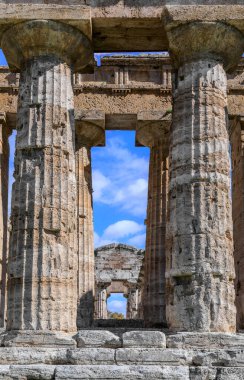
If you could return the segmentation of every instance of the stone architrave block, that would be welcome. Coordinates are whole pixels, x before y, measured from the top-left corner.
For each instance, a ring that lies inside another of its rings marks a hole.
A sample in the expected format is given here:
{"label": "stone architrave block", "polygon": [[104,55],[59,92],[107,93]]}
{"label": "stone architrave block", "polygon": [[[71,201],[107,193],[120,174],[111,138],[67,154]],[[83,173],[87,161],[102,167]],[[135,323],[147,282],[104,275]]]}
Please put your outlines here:
{"label": "stone architrave block", "polygon": [[122,339],[123,343],[123,347],[145,347],[149,348],[152,347],[165,348],[166,346],[166,339],[165,334],[159,331],[131,331],[123,334]]}
{"label": "stone architrave block", "polygon": [[109,331],[99,330],[80,330],[74,338],[77,342],[77,346],[78,348],[85,347],[94,347],[113,348],[117,348],[122,346],[120,338],[114,334]]}

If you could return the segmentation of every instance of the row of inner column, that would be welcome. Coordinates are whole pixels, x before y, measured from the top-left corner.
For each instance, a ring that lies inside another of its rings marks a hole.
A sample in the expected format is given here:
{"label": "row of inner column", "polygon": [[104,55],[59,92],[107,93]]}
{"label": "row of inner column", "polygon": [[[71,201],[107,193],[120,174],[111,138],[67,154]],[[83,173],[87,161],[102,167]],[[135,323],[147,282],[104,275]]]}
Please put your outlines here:
{"label": "row of inner column", "polygon": [[[100,131],[88,126],[82,128],[76,140],[72,83],[72,70],[78,71],[90,61],[92,49],[89,42],[82,33],[73,27],[59,22],[41,20],[19,23],[3,34],[2,47],[10,66],[21,72],[18,107],[14,181],[12,194],[11,231],[8,264],[8,285],[7,330],[75,331],[92,319],[94,287],[94,260],[90,155],[90,148],[101,139]],[[227,85],[226,70],[236,66],[244,48],[242,34],[233,27],[218,22],[208,23],[194,23],[167,30],[172,59],[177,73],[173,91],[173,119],[169,135],[163,128],[156,133],[147,125],[139,139],[143,145],[148,145],[151,149],[146,252],[146,273],[144,297],[145,307],[145,320],[149,321],[151,312],[153,323],[164,323],[173,331],[236,331],[236,320],[231,202],[230,197],[230,177],[229,140],[227,128]],[[169,165],[167,159],[167,148],[169,144]]]}

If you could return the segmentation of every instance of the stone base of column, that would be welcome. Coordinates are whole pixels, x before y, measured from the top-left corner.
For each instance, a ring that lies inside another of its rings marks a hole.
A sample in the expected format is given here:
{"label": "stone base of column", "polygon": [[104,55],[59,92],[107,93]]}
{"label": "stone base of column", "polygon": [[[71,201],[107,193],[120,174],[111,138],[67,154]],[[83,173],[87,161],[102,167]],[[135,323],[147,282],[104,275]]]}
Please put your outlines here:
{"label": "stone base of column", "polygon": [[[171,335],[165,329],[165,335],[160,331],[143,329],[124,332],[118,328],[114,333],[104,330],[80,330],[75,337],[77,348],[59,346],[53,347],[0,347],[0,378],[10,380],[23,379],[56,380],[67,379],[71,380],[86,379],[120,379],[133,380],[137,379],[154,380],[158,379],[185,380],[244,380],[244,335],[240,334],[216,333],[180,333]],[[179,337],[190,345],[186,347],[170,347],[173,337]],[[201,342],[200,346],[195,343]]]}
{"label": "stone base of column", "polygon": [[72,336],[75,334],[67,334],[63,332],[55,332],[55,333],[48,331],[19,330],[21,331],[5,331],[0,334],[0,340],[1,346],[10,347],[31,347],[35,346],[39,347],[60,348],[58,347],[71,348],[76,348],[76,343]]}

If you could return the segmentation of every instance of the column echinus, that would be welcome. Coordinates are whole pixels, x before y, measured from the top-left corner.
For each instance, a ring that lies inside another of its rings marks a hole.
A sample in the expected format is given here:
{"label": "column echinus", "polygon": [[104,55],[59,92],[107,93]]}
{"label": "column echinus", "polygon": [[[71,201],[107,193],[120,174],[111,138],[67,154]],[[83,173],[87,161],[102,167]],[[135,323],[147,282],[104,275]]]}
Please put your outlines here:
{"label": "column echinus", "polygon": [[243,51],[243,36],[237,29],[221,22],[190,22],[189,24],[177,26],[167,25],[167,30],[170,52],[176,72],[176,79],[173,92],[173,117],[170,141],[169,221],[167,235],[167,254],[166,273],[168,293],[166,311],[169,328],[175,331],[232,332],[236,331],[236,316],[234,282],[235,276],[233,254],[232,219],[230,192],[230,174],[229,141],[227,126],[227,85],[226,70],[233,68],[238,62]]}
{"label": "column echinus", "polygon": [[143,300],[143,313],[145,325],[149,327],[162,326],[166,326],[166,320],[165,307],[166,303],[165,298],[165,268],[166,264],[165,247],[167,206],[168,184],[168,139],[171,122],[171,113],[163,111],[153,111],[149,112],[140,112],[138,115],[136,135],[136,139],[141,145],[150,147],[149,179],[146,230],[146,243],[144,273]]}
{"label": "column echinus", "polygon": [[77,190],[77,204],[78,217],[77,224],[78,248],[78,297],[77,328],[89,327],[92,325],[94,312],[94,296],[95,277],[94,270],[95,266],[94,251],[93,205],[92,190],[91,155],[91,146],[105,146],[105,114],[97,110],[92,111],[81,111],[76,114],[76,168]]}
{"label": "column echinus", "polygon": [[[12,196],[12,210],[11,215],[12,231],[10,241],[11,246],[9,255],[7,328],[19,342],[28,329],[37,337],[41,334],[41,339],[32,340],[33,344],[48,344],[43,335],[50,339],[50,332],[54,332],[53,337],[65,344],[66,340],[57,331],[67,333],[76,331],[77,303],[77,246],[76,241],[77,209],[75,166],[75,132],[72,78],[72,71],[79,71],[91,60],[92,50],[89,41],[80,30],[66,24],[53,21],[39,20],[20,23],[7,30],[3,36],[1,45],[11,69],[20,71],[20,79],[17,120],[17,134],[15,160],[14,182]],[[24,340],[28,341],[28,333]]]}

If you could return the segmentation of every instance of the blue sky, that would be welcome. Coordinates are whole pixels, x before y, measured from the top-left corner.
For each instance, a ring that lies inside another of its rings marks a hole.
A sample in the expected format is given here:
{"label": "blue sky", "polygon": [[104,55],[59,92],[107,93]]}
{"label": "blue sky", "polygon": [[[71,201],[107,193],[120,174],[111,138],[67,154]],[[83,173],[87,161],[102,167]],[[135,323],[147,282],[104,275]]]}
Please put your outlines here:
{"label": "blue sky", "polygon": [[[92,149],[93,186],[94,212],[94,227],[95,247],[116,242],[128,244],[141,248],[145,248],[145,229],[144,220],[146,216],[147,188],[149,152],[149,148],[135,148],[135,132],[127,131],[106,131],[106,147]],[[126,300],[122,294],[113,294],[108,300],[108,307],[110,311],[117,311],[125,314],[126,304]],[[10,138],[10,168],[9,173],[10,179],[9,194],[9,210],[11,202],[11,191],[13,180],[14,158],[14,152],[16,131]],[[0,64],[5,65],[6,61],[1,49],[0,52]],[[96,56],[99,65],[102,54],[100,54]]]}

